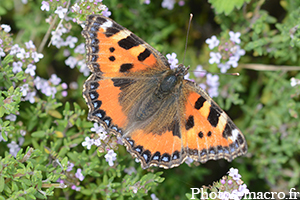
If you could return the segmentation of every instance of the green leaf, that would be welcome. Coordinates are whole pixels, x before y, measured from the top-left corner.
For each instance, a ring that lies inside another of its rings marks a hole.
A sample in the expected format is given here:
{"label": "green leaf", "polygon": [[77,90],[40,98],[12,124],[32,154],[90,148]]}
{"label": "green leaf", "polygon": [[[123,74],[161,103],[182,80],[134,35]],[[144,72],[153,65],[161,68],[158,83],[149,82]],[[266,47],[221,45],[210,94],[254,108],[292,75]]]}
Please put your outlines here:
{"label": "green leaf", "polygon": [[5,177],[0,176],[0,193],[3,191],[5,183],[4,178]]}
{"label": "green leaf", "polygon": [[61,119],[62,117],[61,113],[57,112],[59,111],[53,110],[48,110],[48,114],[56,118]]}
{"label": "green leaf", "polygon": [[4,8],[0,6],[0,16],[3,15],[5,15],[7,12]]}
{"label": "green leaf", "polygon": [[6,136],[5,131],[2,131],[2,136],[3,140],[8,141],[7,134]]}
{"label": "green leaf", "polygon": [[2,118],[4,114],[5,109],[2,105],[0,108],[0,118]]}
{"label": "green leaf", "polygon": [[244,3],[250,2],[250,0],[209,0],[209,1],[215,9],[218,14],[224,13],[225,15],[229,15],[233,10],[235,8],[240,9]]}
{"label": "green leaf", "polygon": [[42,131],[37,131],[32,133],[31,136],[33,137],[42,138],[46,135],[46,131],[44,130],[40,130]]}

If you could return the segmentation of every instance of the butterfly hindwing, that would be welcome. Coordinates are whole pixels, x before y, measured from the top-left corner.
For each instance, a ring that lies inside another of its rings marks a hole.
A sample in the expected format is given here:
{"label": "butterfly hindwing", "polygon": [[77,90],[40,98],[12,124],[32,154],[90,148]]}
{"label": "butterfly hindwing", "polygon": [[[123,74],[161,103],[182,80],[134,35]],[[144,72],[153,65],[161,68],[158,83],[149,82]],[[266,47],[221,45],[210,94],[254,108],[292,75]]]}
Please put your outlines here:
{"label": "butterfly hindwing", "polygon": [[[151,166],[159,166],[167,169],[181,164],[189,157],[196,161],[204,163],[211,159],[215,160],[223,158],[229,161],[240,155],[245,154],[247,150],[247,145],[244,137],[241,132],[223,110],[200,88],[195,83],[188,81],[184,81],[183,89],[178,99],[173,99],[178,103],[174,103],[175,113],[171,120],[165,124],[164,132],[160,134],[154,131],[149,133],[143,130],[138,130],[133,132],[127,136],[125,141],[128,151],[140,160],[143,168]],[[163,114],[159,113],[155,117],[159,118]],[[181,102],[185,102],[184,107],[181,107]],[[173,112],[172,108],[168,108],[169,112]],[[160,123],[165,123],[159,119]],[[154,124],[160,124],[158,122]]]}
{"label": "butterfly hindwing", "polygon": [[185,109],[185,128],[182,133],[184,140],[184,145],[188,152],[189,156],[198,161],[202,162],[206,162],[207,160],[224,158],[229,161],[240,155],[246,153],[247,149],[247,145],[244,137],[241,132],[227,115],[204,91],[194,83],[186,80],[185,85],[186,94]]}

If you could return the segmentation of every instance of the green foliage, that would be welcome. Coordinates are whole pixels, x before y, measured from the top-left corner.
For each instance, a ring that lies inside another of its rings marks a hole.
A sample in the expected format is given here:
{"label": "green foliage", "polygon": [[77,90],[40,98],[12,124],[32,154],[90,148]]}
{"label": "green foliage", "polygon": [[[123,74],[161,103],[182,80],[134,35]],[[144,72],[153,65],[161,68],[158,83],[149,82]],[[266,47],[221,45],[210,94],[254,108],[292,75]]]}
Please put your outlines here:
{"label": "green foliage", "polygon": [[[58,6],[68,6],[62,1],[53,1],[50,5],[50,11],[41,11],[42,0],[30,1],[25,5],[20,1],[0,0],[0,24],[9,24],[13,30],[8,33],[0,28],[1,47],[5,54],[0,59],[0,199],[150,199],[152,193],[161,199],[188,199],[192,197],[190,188],[211,184],[226,174],[231,165],[238,169],[250,191],[272,191],[288,193],[289,189],[293,187],[299,192],[300,188],[299,142],[300,84],[291,85],[291,77],[300,82],[299,68],[300,46],[300,2],[291,0],[271,1],[230,0],[186,1],[184,7],[177,4],[170,10],[161,7],[162,1],[152,1],[148,6],[141,1],[102,1],[111,10],[113,19],[136,34],[164,54],[176,52],[180,63],[183,57],[189,12],[193,12],[194,16],[188,42],[187,52],[184,64],[191,66],[190,77],[195,78],[192,71],[199,65],[209,72],[221,72],[217,64],[209,64],[211,50],[204,41],[214,35],[223,42],[228,40],[228,31],[241,32],[241,48],[247,52],[239,61],[237,68],[231,68],[229,72],[238,72],[240,76],[219,75],[219,95],[214,99],[228,114],[245,135],[249,149],[245,156],[237,158],[230,164],[224,160],[214,161],[199,165],[195,163],[190,166],[183,164],[179,167],[167,170],[153,168],[143,171],[122,145],[117,145],[117,138],[110,136],[103,141],[99,147],[93,146],[89,149],[82,145],[86,137],[96,137],[91,129],[94,123],[86,120],[88,110],[82,95],[82,86],[87,77],[83,75],[84,67],[77,62],[85,59],[84,53],[79,53],[68,45],[57,48],[55,44],[47,46],[51,39],[51,32],[56,30],[60,22],[68,31],[61,36],[65,42],[68,36],[77,37],[76,47],[85,42],[80,33],[82,29],[78,24],[83,24],[87,14],[102,12],[92,1],[77,3],[83,12],[72,12],[70,8],[68,15],[77,22],[62,20],[54,13]],[[27,52],[43,53],[43,57],[37,62],[30,56],[22,59],[9,52],[16,43]],[[38,89],[37,76],[41,77],[56,91],[55,95],[46,95],[42,89]],[[106,162],[107,149],[113,149],[117,156],[112,167]],[[65,90],[62,84],[54,85],[49,78],[55,73],[70,87]],[[69,55],[77,59],[76,67],[71,69],[65,62]],[[13,67],[16,61],[23,62],[22,71],[13,73]],[[35,76],[25,71],[30,63],[36,65]],[[32,40],[37,48],[27,49],[24,43]],[[205,83],[206,78],[198,78],[196,82]],[[33,98],[29,98],[26,93],[36,92]],[[78,179],[78,168],[85,179]],[[75,5],[75,1],[70,1],[69,8]],[[67,91],[68,95],[62,95]]]}
{"label": "green foliage", "polygon": [[212,6],[216,11],[217,15],[218,14],[224,13],[226,15],[230,14],[235,8],[237,9],[241,9],[241,8],[245,3],[249,3],[251,1],[249,0],[208,0],[208,2],[212,4]]}
{"label": "green foliage", "polygon": [[[300,128],[298,116],[293,115],[293,113],[299,113],[299,104],[297,107],[297,98],[291,98],[295,93],[295,89],[291,88],[289,81],[286,80],[286,73],[279,73],[269,72],[264,74],[260,77],[263,81],[257,85],[253,85],[250,89],[254,94],[251,95],[257,96],[258,90],[254,89],[264,84],[264,88],[262,91],[260,100],[258,102],[249,99],[249,104],[244,107],[245,112],[249,112],[255,104],[256,108],[252,115],[253,116],[248,116],[244,119],[247,124],[247,132],[251,133],[248,137],[250,151],[255,152],[253,155],[258,172],[259,178],[266,178],[273,185],[281,181],[286,181],[289,187],[293,187],[299,184],[299,174],[295,174],[294,172],[299,171],[299,165],[294,165],[299,161],[293,156],[298,154],[300,149],[298,144],[300,140],[299,132]],[[285,169],[283,174],[283,168]]]}

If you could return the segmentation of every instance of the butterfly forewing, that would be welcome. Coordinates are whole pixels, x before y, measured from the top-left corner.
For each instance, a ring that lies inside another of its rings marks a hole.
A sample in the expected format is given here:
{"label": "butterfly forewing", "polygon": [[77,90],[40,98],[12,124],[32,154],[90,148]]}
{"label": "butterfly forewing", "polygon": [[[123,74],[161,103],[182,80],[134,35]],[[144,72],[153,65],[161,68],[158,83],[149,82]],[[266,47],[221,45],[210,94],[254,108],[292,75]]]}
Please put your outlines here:
{"label": "butterfly forewing", "polygon": [[141,74],[133,73],[143,71],[144,74],[149,73],[153,73],[153,71],[160,71],[164,69],[169,69],[167,60],[157,51],[137,36],[125,28],[108,18],[97,15],[91,15],[87,17],[87,23],[82,33],[86,39],[87,61],[88,66],[93,73],[101,73],[101,76],[110,77],[136,76]]}

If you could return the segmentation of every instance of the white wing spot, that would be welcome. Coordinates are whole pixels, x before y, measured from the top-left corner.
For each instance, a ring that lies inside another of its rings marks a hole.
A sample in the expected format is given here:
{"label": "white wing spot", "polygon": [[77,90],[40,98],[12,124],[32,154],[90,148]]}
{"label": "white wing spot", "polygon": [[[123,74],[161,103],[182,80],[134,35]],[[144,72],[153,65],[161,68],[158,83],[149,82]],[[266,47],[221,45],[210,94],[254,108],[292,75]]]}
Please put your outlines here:
{"label": "white wing spot", "polygon": [[238,136],[239,132],[237,129],[233,129],[235,130],[232,130],[232,136],[228,137],[233,141],[236,141]]}
{"label": "white wing spot", "polygon": [[107,21],[101,25],[101,29],[102,28],[106,31],[107,28],[112,27],[113,23],[112,21]]}

